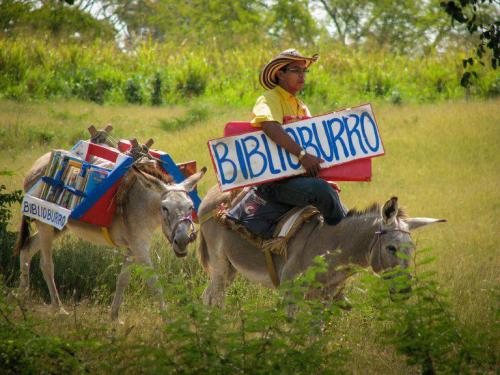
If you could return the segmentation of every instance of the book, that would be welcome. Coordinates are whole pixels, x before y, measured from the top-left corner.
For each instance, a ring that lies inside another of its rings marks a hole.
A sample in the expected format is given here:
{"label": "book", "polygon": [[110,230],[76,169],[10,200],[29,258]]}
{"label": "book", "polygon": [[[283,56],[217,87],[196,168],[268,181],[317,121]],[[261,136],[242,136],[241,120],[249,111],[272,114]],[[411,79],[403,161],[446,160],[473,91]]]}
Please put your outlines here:
{"label": "book", "polygon": [[93,191],[98,188],[98,187],[107,177],[110,171],[106,169],[94,166],[90,166],[87,172],[87,179],[85,187],[84,192],[87,196],[92,194]]}
{"label": "book", "polygon": [[[53,176],[48,176],[50,177],[57,181],[61,180],[62,177],[66,169],[66,166],[68,162],[68,157],[65,155],[66,156],[62,156],[61,160],[58,164]],[[51,186],[47,196],[46,200],[50,202],[56,202],[58,199],[62,189],[58,186]]]}
{"label": "book", "polygon": [[[51,177],[53,177],[54,174],[59,162],[61,156],[61,152],[59,151],[53,151],[52,150],[50,159],[45,171],[44,176]],[[52,186],[48,184],[44,182],[43,181],[43,186],[40,194],[39,197],[40,198],[45,200],[46,199],[51,187]]]}

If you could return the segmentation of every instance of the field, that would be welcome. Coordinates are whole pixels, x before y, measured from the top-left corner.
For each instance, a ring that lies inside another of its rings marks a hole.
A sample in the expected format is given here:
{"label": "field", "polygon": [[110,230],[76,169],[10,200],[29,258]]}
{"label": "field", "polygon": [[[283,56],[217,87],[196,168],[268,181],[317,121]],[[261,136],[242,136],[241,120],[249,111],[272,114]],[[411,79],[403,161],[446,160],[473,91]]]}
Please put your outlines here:
{"label": "field", "polygon": [[[373,202],[384,202],[395,194],[411,216],[446,218],[449,222],[424,229],[413,234],[419,248],[430,248],[435,260],[419,267],[419,272],[433,271],[432,280],[449,305],[447,312],[458,327],[462,327],[477,344],[471,352],[484,363],[481,367],[472,360],[465,368],[472,372],[494,372],[499,370],[498,324],[500,259],[498,248],[500,205],[500,179],[498,146],[500,142],[500,99],[485,101],[453,101],[434,104],[403,104],[373,103],[387,155],[373,160],[373,180],[369,183],[341,183],[341,197],[348,207],[364,208]],[[30,328],[42,336],[51,335],[73,343],[81,366],[99,372],[154,373],[155,369],[168,369],[169,364],[151,366],[147,359],[158,359],[163,355],[180,355],[175,344],[166,342],[173,337],[186,344],[191,336],[181,334],[180,323],[187,306],[194,315],[216,319],[243,311],[253,317],[261,311],[270,312],[280,299],[280,293],[261,288],[238,278],[230,290],[226,308],[220,312],[207,312],[198,303],[207,279],[196,260],[195,245],[186,260],[175,259],[159,232],[152,250],[166,290],[166,296],[172,303],[167,315],[178,335],[165,328],[152,297],[148,297],[138,269],[122,309],[123,326],[108,325],[108,308],[121,258],[115,251],[93,247],[71,237],[57,243],[56,272],[70,317],[51,316],[43,302],[48,296],[39,271],[33,265],[34,302],[28,304],[26,313],[34,325]],[[149,138],[155,139],[154,147],[166,151],[177,161],[196,160],[199,167],[207,166],[209,171],[198,187],[201,197],[216,181],[206,145],[206,140],[221,136],[224,123],[233,120],[249,119],[249,108],[225,106],[206,101],[202,98],[187,105],[156,107],[117,104],[102,106],[88,102],[66,101],[24,103],[0,100],[0,171],[11,171],[13,175],[0,175],[0,184],[5,184],[8,191],[22,188],[23,175],[40,155],[54,148],[69,148],[77,139],[86,138],[87,125],[94,124],[99,128],[111,122],[115,138],[136,138],[143,143]],[[349,312],[336,312],[331,340],[327,345],[331,353],[348,350],[337,371],[358,374],[379,373],[392,374],[420,373],[419,363],[408,362],[396,344],[392,345],[378,335],[389,322],[377,319],[376,309],[363,294],[363,277],[357,276],[349,283],[348,294],[365,304]],[[208,363],[213,360],[209,337],[216,338],[223,333],[209,331],[225,325],[207,324],[197,331],[204,341],[198,342],[197,353]],[[8,229],[16,232],[19,221],[18,206],[13,206],[14,216]],[[311,106],[315,114],[333,110],[323,104]],[[22,323],[22,314],[15,309],[10,318]],[[83,285],[89,292],[76,295],[74,289]],[[191,372],[202,372],[208,367],[192,365]],[[79,347],[78,343],[90,343],[96,346]],[[102,348],[107,345],[110,351],[109,357]],[[2,258],[11,250],[3,248]],[[109,367],[99,364],[109,360]],[[130,350],[127,356],[120,350]],[[309,371],[305,366],[299,373]]]}

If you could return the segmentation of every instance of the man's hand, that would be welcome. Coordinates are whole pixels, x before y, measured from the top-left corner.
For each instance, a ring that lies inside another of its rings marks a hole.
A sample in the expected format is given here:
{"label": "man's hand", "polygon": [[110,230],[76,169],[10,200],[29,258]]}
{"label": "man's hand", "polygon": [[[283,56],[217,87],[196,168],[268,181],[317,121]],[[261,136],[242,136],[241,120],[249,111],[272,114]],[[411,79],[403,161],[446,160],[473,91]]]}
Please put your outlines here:
{"label": "man's hand", "polygon": [[320,169],[320,165],[323,161],[322,159],[312,155],[306,153],[302,159],[300,161],[301,165],[303,166],[306,171],[306,175],[313,177],[317,177],[319,173]]}
{"label": "man's hand", "polygon": [[[264,133],[276,143],[292,154],[298,157],[302,150],[301,146],[294,141],[285,131],[279,123],[274,121],[261,122]],[[320,169],[319,165],[324,161],[322,159],[306,153],[306,155],[300,159],[300,163],[306,170],[306,174],[313,177],[317,177]]]}

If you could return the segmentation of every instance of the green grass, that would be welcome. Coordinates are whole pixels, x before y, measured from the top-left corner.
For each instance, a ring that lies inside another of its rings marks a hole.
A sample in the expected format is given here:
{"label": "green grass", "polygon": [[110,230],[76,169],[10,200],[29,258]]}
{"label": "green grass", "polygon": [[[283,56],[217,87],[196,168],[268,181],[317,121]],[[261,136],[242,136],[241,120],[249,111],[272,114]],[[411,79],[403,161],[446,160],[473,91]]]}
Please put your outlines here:
{"label": "green grass", "polygon": [[[373,104],[387,155],[373,160],[373,180],[369,183],[341,183],[343,200],[348,207],[364,207],[375,201],[382,202],[396,194],[411,216],[445,217],[449,222],[424,229],[414,234],[418,247],[430,247],[437,259],[422,269],[436,271],[435,278],[441,288],[449,292],[452,309],[460,321],[479,332],[499,332],[494,319],[497,307],[500,263],[498,233],[500,210],[500,183],[498,146],[500,139],[500,100],[485,101],[460,101],[435,104],[407,105]],[[189,108],[181,106],[153,108],[127,105],[103,106],[77,101],[24,104],[10,101],[0,101],[0,170],[13,170],[14,176],[0,175],[0,184],[7,184],[8,190],[21,189],[23,175],[37,157],[53,148],[68,148],[92,124],[102,127],[109,123],[113,124],[115,137],[137,138],[143,142],[152,137],[155,141],[154,147],[169,152],[176,161],[196,160],[199,167],[206,165],[209,171],[198,187],[201,197],[216,181],[206,145],[207,140],[222,136],[224,122],[249,119],[249,108],[235,108],[200,102],[193,102]],[[382,346],[377,337],[377,324],[366,311],[357,310],[339,317],[336,328],[344,346],[352,351],[349,371],[356,374],[377,373],[418,373],[417,368],[407,366],[401,356],[388,346]],[[147,298],[143,284],[137,277],[127,295],[122,313],[127,325],[117,330],[122,333],[134,326],[129,340],[152,342],[158,338],[157,328],[161,324],[152,299]],[[174,275],[180,275],[193,299],[199,298],[207,279],[195,258],[193,247],[187,260],[177,260],[159,233],[151,250],[160,272],[168,282],[178,280]],[[81,324],[91,327],[107,321],[110,288],[103,287],[87,300],[73,306],[72,298],[66,299],[69,309],[75,311]],[[277,294],[238,278],[229,292],[229,304],[232,309],[235,295],[252,308],[261,310],[274,302]],[[43,323],[45,331],[71,338],[73,320],[60,320],[50,317],[38,303],[32,306],[36,319]],[[58,242],[57,248],[74,248],[83,258],[86,245],[73,239]],[[112,280],[119,258],[109,262],[112,266],[100,280]],[[185,120],[192,125],[165,127],[161,124]],[[317,114],[335,109],[324,104],[313,107]],[[98,251],[109,251],[93,247],[92,259],[98,259]],[[355,291],[359,278],[355,277],[350,284],[351,291]],[[197,118],[194,112],[197,107],[207,109]],[[19,219],[17,212],[10,229],[15,229]],[[499,357],[498,349],[490,348]]]}

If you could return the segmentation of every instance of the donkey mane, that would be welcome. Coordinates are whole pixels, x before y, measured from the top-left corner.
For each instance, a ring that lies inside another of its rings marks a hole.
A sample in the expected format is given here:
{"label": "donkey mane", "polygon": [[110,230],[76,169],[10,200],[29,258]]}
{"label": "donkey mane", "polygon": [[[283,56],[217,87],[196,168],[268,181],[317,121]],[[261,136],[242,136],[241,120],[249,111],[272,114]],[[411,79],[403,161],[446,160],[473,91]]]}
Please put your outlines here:
{"label": "donkey mane", "polygon": [[[362,210],[358,210],[357,208],[350,209],[345,218],[345,219],[349,218],[360,217],[379,217],[381,214],[381,207],[379,203],[374,203]],[[397,218],[401,219],[405,219],[409,217],[404,207],[398,208]]]}
{"label": "donkey mane", "polygon": [[[125,207],[128,200],[128,193],[132,187],[135,183],[137,178],[136,175],[137,171],[132,167],[129,172],[125,175],[119,187],[115,196],[115,199],[119,212],[124,212]],[[171,176],[166,174],[160,170],[156,162],[148,161],[144,163],[139,163],[134,166],[140,173],[143,173],[166,184],[170,184],[173,180]]]}

